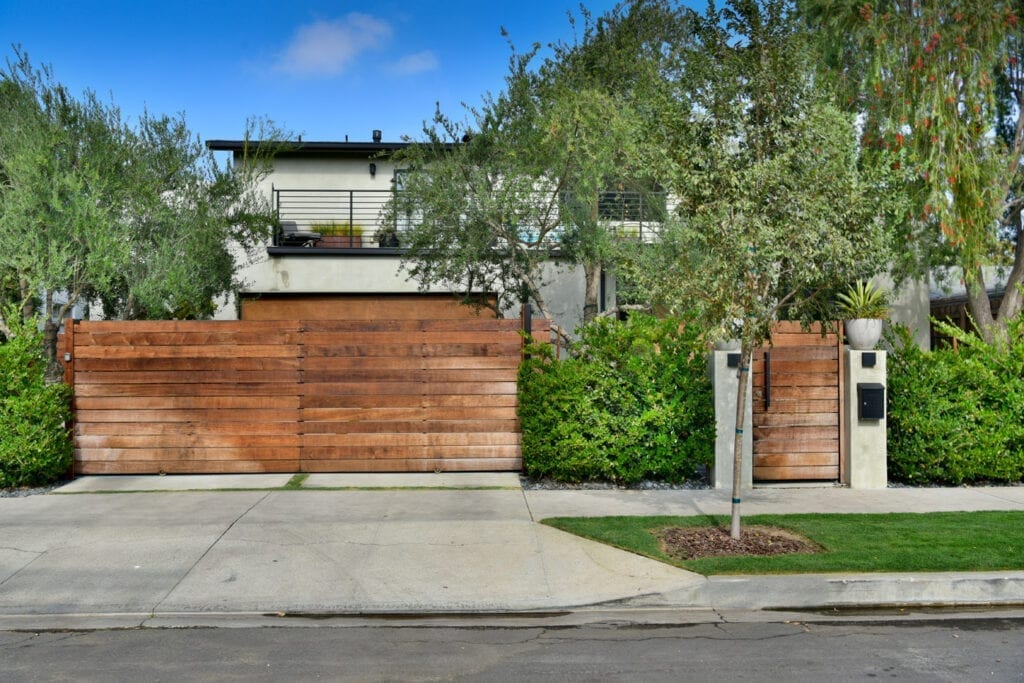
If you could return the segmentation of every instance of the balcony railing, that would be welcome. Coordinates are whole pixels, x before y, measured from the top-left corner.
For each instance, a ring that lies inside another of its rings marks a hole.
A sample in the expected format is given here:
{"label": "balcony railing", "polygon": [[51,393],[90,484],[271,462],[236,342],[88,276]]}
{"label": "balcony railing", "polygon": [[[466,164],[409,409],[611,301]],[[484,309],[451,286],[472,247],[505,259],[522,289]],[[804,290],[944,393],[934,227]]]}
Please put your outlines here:
{"label": "balcony railing", "polygon": [[[273,246],[305,246],[325,248],[400,247],[403,235],[413,224],[415,217],[392,217],[386,227],[386,208],[394,190],[344,189],[295,189],[273,188],[273,201],[279,222],[291,232],[321,234],[320,240],[295,240],[280,231],[274,236]],[[598,219],[605,223],[611,232],[621,238],[649,242],[656,240],[671,206],[664,193],[617,192],[606,192],[599,198]],[[388,242],[377,238],[384,227],[390,228],[398,240]],[[562,202],[571,202],[571,198],[563,197]]]}

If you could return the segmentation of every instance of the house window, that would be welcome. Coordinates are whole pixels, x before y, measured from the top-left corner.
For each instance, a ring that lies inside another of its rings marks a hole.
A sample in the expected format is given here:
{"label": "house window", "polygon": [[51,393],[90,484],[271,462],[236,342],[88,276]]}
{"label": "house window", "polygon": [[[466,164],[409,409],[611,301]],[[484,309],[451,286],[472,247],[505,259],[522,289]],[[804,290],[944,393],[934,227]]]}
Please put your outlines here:
{"label": "house window", "polygon": [[[658,190],[643,191],[619,189],[599,193],[597,200],[597,219],[613,224],[632,223],[657,223],[664,222],[666,215],[666,201],[665,192]],[[592,214],[593,208],[591,203],[589,210],[572,192],[563,192],[561,196],[562,207],[572,213]]]}
{"label": "house window", "polygon": [[665,217],[665,197],[663,192],[646,192],[623,190],[614,190],[601,193],[598,199],[598,216],[600,220],[615,222],[663,222]]}

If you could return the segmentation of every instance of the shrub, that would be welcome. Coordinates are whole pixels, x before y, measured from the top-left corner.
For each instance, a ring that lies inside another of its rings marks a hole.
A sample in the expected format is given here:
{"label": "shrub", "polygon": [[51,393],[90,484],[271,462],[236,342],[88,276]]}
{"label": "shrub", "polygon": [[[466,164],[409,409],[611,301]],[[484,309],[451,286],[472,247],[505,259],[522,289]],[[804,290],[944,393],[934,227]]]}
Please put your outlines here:
{"label": "shrub", "polygon": [[1024,476],[1024,325],[1019,322],[1011,326],[1011,346],[1001,350],[986,344],[977,336],[943,325],[943,332],[959,340],[959,349],[946,348],[925,352],[916,347],[905,329],[897,331],[892,342],[895,350],[889,362],[888,461],[889,477],[896,481],[918,484],[951,484],[1022,481]]}
{"label": "shrub", "polygon": [[0,487],[43,485],[55,481],[68,470],[72,459],[72,444],[65,426],[70,417],[68,387],[62,384],[47,385],[45,378],[46,360],[43,354],[42,337],[32,321],[23,324],[16,313],[5,317],[13,335],[0,345]]}
{"label": "shrub", "polygon": [[634,315],[625,323],[610,319],[601,319],[581,329],[581,340],[572,347],[569,359],[554,360],[547,346],[531,346],[532,358],[521,365],[519,385],[519,415],[522,427],[524,470],[531,477],[549,477],[565,481],[602,480],[629,483],[649,478],[675,482],[691,478],[700,465],[709,465],[713,457],[715,430],[711,389],[706,370],[706,351],[694,326],[682,326],[679,319],[660,320],[650,315]]}

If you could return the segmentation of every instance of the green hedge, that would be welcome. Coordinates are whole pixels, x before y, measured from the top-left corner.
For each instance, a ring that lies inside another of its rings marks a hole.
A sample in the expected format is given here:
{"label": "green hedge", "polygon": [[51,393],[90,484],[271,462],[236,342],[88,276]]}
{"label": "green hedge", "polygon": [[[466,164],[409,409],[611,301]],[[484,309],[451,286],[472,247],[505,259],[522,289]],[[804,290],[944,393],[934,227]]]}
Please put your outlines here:
{"label": "green hedge", "polygon": [[47,386],[45,378],[46,361],[42,352],[42,336],[33,324],[21,322],[16,314],[6,317],[13,337],[0,344],[0,487],[44,485],[57,480],[69,469],[72,459],[72,444],[64,424],[70,419],[68,386],[60,384]]}
{"label": "green hedge", "polygon": [[519,379],[519,414],[522,430],[525,474],[538,478],[548,477],[566,481],[601,480],[628,483],[649,479],[677,482],[693,477],[698,467],[712,463],[715,433],[711,386],[706,372],[706,351],[694,326],[682,326],[679,319],[660,320],[650,315],[632,315],[627,323],[604,318],[581,329],[581,340],[571,349],[569,358],[555,361],[545,347],[532,347],[533,357],[522,364]]}
{"label": "green hedge", "polygon": [[1010,349],[1001,351],[985,344],[977,337],[946,327],[945,332],[958,338],[959,350],[948,348],[925,352],[916,347],[904,329],[896,333],[893,343],[895,349],[889,362],[888,467],[890,479],[911,484],[959,484],[986,482],[1017,482],[1024,478],[1024,324],[1012,325]]}

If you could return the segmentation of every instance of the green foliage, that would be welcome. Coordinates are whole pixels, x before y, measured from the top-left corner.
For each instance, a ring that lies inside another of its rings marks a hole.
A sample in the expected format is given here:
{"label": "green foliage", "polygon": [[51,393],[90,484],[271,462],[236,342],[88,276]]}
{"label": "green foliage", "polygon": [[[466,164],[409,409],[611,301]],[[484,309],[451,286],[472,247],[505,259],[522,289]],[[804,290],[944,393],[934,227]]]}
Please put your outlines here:
{"label": "green foliage", "polygon": [[782,0],[734,0],[720,10],[710,7],[705,15],[692,14],[692,41],[677,48],[681,76],[674,82],[676,115],[687,123],[678,128],[670,193],[679,199],[679,217],[655,247],[642,247],[624,269],[633,284],[673,310],[700,310],[703,324],[728,338],[742,338],[745,352],[767,341],[774,322],[780,319],[827,320],[834,290],[854,278],[868,276],[885,268],[889,252],[876,198],[879,179],[860,173],[855,117],[836,108],[814,78],[816,54],[810,37],[794,15],[793,3]]}
{"label": "green foliage", "polygon": [[46,362],[43,354],[42,334],[36,331],[37,320],[23,322],[15,312],[8,312],[10,335],[0,346],[0,487],[43,485],[56,480],[68,470],[72,457],[72,443],[64,424],[70,419],[68,388],[62,384],[47,385],[45,378]]}
{"label": "green foliage", "polygon": [[887,291],[879,287],[870,281],[858,280],[845,292],[838,293],[837,297],[839,305],[838,312],[841,318],[846,320],[867,318],[872,319],[878,319],[885,318],[889,311]]}
{"label": "green foliage", "polygon": [[319,233],[323,236],[345,236],[360,237],[364,234],[365,230],[361,225],[344,222],[329,222],[325,223],[315,223],[310,226],[310,231]]}
{"label": "green foliage", "polygon": [[601,195],[612,188],[646,193],[656,186],[648,152],[657,146],[649,132],[661,128],[649,120],[656,61],[663,57],[666,31],[681,24],[665,3],[649,0],[621,5],[594,22],[587,13],[579,43],[553,46],[553,57],[537,60],[538,45],[523,53],[513,51],[503,92],[485,96],[480,107],[469,110],[468,123],[461,123],[439,112],[424,132],[425,139],[395,153],[395,164],[408,169],[386,219],[402,225],[402,244],[407,250],[404,266],[424,288],[440,285],[457,290],[495,293],[498,313],[530,297],[545,317],[552,317],[542,294],[544,264],[554,260],[582,265],[587,281],[584,319],[596,315],[599,274],[612,257],[613,240],[598,208]]}
{"label": "green foliage", "polygon": [[1024,342],[1024,324],[1016,322],[1010,326],[1011,346],[999,351],[976,336],[947,325],[941,325],[943,332],[959,340],[958,349],[944,348],[929,352],[922,351],[915,345],[906,329],[898,329],[891,340],[894,350],[888,364],[888,465],[890,479],[913,484],[959,484],[977,482],[1012,482],[1024,480]]}
{"label": "green foliage", "polygon": [[[123,120],[120,110],[89,91],[77,98],[46,69],[35,69],[25,54],[16,50],[16,60],[0,71],[0,276],[15,287],[0,287],[0,298],[20,306],[29,303],[20,313],[29,316],[35,309],[48,321],[63,319],[78,301],[98,301],[107,319],[168,318],[182,311],[191,316],[210,309],[213,298],[232,290],[237,267],[233,244],[251,253],[269,235],[272,218],[268,197],[256,187],[266,172],[269,147],[254,150],[239,165],[221,164],[189,130],[183,118],[142,114],[134,125]],[[260,130],[261,138],[275,140],[275,131]],[[54,336],[46,337],[52,355]]]}
{"label": "green foliage", "polygon": [[715,434],[712,397],[706,370],[706,351],[693,324],[682,326],[679,319],[659,320],[649,315],[634,315],[625,323],[610,319],[599,319],[581,329],[581,340],[571,348],[571,358],[555,360],[539,346],[521,368],[519,410],[523,439],[524,469],[528,475],[569,481],[604,480],[628,483],[648,478],[679,482],[693,476],[698,466],[711,464]]}
{"label": "green foliage", "polygon": [[[825,75],[841,84],[839,103],[861,116],[864,159],[868,164],[903,177],[882,190],[895,197],[891,223],[898,248],[895,274],[921,275],[930,267],[956,265],[971,294],[968,305],[987,342],[1002,341],[1008,320],[1019,316],[1022,299],[1012,288],[1024,279],[1024,259],[1014,257],[1024,246],[1021,222],[1024,140],[1020,125],[1024,102],[1024,61],[1021,57],[1024,40],[1024,17],[1018,0],[801,0],[801,4],[823,47]],[[982,266],[999,264],[1009,266],[1009,292],[995,318],[985,287]]]}

